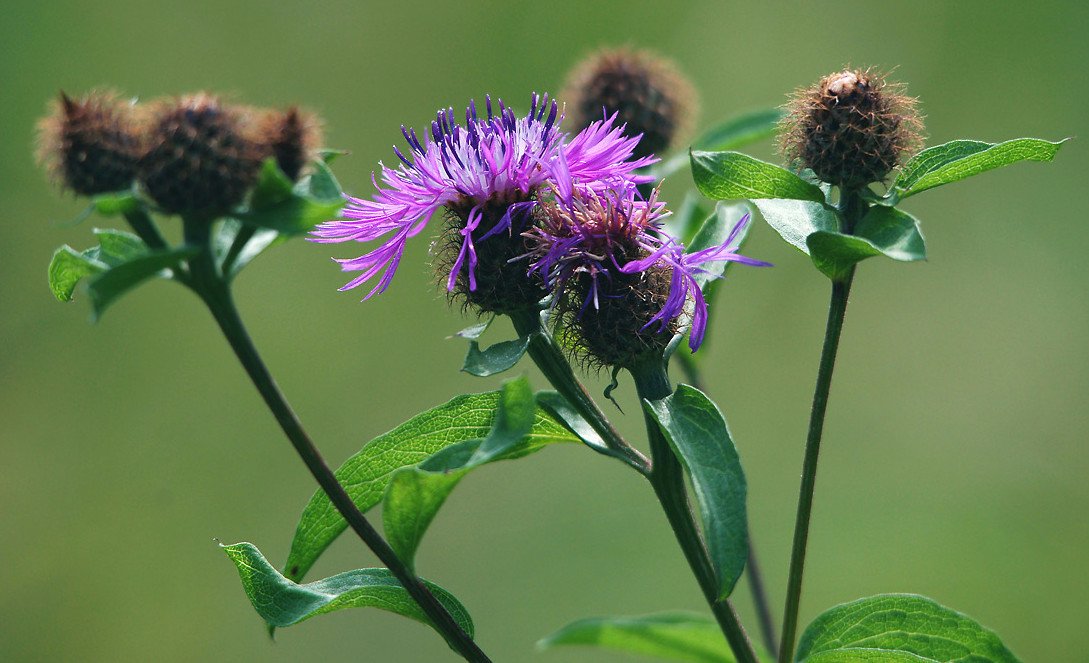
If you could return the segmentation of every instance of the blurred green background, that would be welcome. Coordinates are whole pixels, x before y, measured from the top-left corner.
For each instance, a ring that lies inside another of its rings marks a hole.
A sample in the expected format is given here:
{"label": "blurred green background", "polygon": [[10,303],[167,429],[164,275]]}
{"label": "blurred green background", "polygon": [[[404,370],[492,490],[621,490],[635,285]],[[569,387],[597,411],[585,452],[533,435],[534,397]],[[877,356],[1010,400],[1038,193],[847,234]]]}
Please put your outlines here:
{"label": "blurred green background", "polygon": [[[568,68],[597,46],[625,44],[654,49],[675,59],[702,92],[702,127],[742,110],[779,104],[787,92],[847,63],[891,68],[922,101],[931,145],[955,138],[1076,137],[1051,165],[1023,164],[912,198],[905,208],[922,218],[931,253],[928,264],[865,263],[856,282],[827,427],[802,611],[803,624],[832,604],[884,591],[918,591],[992,626],[1025,661],[1085,661],[1089,655],[1089,445],[1089,303],[1085,254],[1089,15],[1085,3],[767,3],[759,7],[723,2],[375,3],[65,2],[11,1],[1,24],[0,245],[0,659],[7,661],[454,660],[439,638],[421,625],[375,611],[345,611],[283,630],[272,644],[244,596],[233,567],[212,541],[253,541],[279,566],[313,485],[197,300],[171,283],[145,285],[92,326],[86,300],[62,306],[46,288],[45,267],[56,245],[89,246],[97,219],[68,227],[85,203],[57,193],[31,159],[35,120],[60,88],[76,94],[103,84],[143,98],[208,88],[254,104],[302,103],[326,117],[329,145],[352,150],[335,167],[347,190],[365,196],[377,160],[391,161],[400,123],[423,127],[435,108],[492,93],[524,109],[530,91],[558,89]],[[574,650],[535,654],[533,641],[575,617],[705,607],[647,486],[630,471],[583,448],[569,447],[480,470],[455,492],[423,545],[420,572],[450,588],[474,613],[482,646],[499,661],[620,661],[617,656]],[[426,238],[412,243],[390,292],[365,304],[335,290],[345,280],[328,258],[359,255],[362,247],[289,243],[257,261],[238,282],[238,298],[257,344],[331,463],[338,464],[374,435],[460,392],[498,386],[457,372],[465,344],[445,338],[466,322],[448,308],[429,274]],[[827,286],[805,258],[758,224],[747,253],[776,263],[774,270],[735,270],[717,305],[724,308],[709,353],[709,388],[728,415],[748,472],[752,526],[779,619],[809,402],[823,326]],[[320,562],[312,578],[374,563],[356,541],[344,536]],[[623,382],[624,430],[639,431],[631,384]],[[754,624],[745,586],[735,600],[749,624]],[[679,174],[667,187],[678,203],[685,184]],[[776,159],[769,141],[752,151]]]}

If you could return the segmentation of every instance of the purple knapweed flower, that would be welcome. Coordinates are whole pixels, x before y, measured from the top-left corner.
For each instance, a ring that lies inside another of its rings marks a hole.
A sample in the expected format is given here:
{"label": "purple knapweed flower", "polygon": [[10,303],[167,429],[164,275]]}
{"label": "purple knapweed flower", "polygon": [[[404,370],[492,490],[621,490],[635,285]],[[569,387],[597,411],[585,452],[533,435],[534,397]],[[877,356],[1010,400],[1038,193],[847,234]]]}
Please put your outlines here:
{"label": "purple knapweed flower", "polygon": [[[630,298],[643,316],[637,328],[640,333],[656,326],[654,333],[664,332],[688,310],[688,301],[692,300],[689,346],[694,351],[702,344],[707,322],[707,305],[696,276],[715,276],[702,267],[713,262],[735,262],[755,266],[770,266],[768,263],[737,254],[743,229],[751,222],[747,214],[735,225],[723,244],[687,254],[683,244],[663,230],[662,221],[668,214],[663,203],[657,199],[657,189],[644,201],[633,184],[599,190],[583,186],[564,176],[561,158],[551,200],[541,201],[537,213],[538,225],[526,233],[533,245],[529,272],[543,275],[554,297],[554,305],[572,294],[566,291],[572,284],[580,300],[573,304],[576,319],[591,309],[598,311],[610,306],[625,306],[621,299]],[[624,326],[615,315],[610,318],[610,329]],[[654,271],[653,278],[638,280],[624,277],[640,276]],[[653,303],[657,310],[648,312],[646,304]]]}
{"label": "purple knapweed flower", "polygon": [[[512,216],[526,218],[525,212],[535,204],[535,196],[552,176],[553,165],[562,154],[571,178],[596,191],[630,182],[646,182],[651,178],[634,174],[637,169],[655,161],[649,158],[630,160],[638,139],[623,136],[621,127],[615,126],[615,116],[595,123],[568,141],[558,128],[562,119],[556,101],[533,94],[529,114],[520,118],[500,101],[495,114],[490,97],[486,97],[486,116],[479,116],[474,101],[466,110],[464,125],[457,123],[452,107],[439,112],[428,137],[421,141],[413,130],[401,129],[410,148],[407,155],[393,148],[401,162],[395,169],[381,165],[381,186],[372,174],[376,192],[370,200],[350,197],[339,218],[319,225],[313,232],[310,240],[325,243],[381,240],[381,245],[361,257],[339,261],[344,271],[361,272],[340,290],[353,289],[381,273],[381,278],[364,299],[387,289],[402,255],[407,239],[420,233],[437,210],[447,207],[463,219],[460,251],[453,262],[447,285],[452,292],[463,267],[467,266],[469,291],[476,290],[477,243],[502,232],[512,232]],[[507,210],[481,227],[486,212],[498,208]]]}

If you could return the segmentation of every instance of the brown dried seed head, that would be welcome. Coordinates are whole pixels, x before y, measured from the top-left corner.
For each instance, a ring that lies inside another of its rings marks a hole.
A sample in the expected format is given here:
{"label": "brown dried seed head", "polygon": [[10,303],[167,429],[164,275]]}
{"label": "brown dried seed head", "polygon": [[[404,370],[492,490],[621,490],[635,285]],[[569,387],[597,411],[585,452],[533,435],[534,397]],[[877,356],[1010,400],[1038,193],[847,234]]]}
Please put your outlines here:
{"label": "brown dried seed head", "polygon": [[633,155],[637,158],[665,152],[690,131],[697,110],[697,97],[693,86],[672,62],[645,51],[622,49],[602,51],[586,59],[570,73],[561,98],[566,101],[571,114],[569,127],[577,131],[602,118],[617,113],[619,123],[626,123],[625,135],[643,135]]}
{"label": "brown dried seed head", "polygon": [[216,97],[204,92],[158,103],[150,113],[145,152],[139,163],[139,179],[150,197],[166,212],[180,214],[217,214],[225,212],[240,203],[257,179],[262,161],[270,152],[255,136],[253,113],[249,109],[224,104]]}
{"label": "brown dried seed head", "polygon": [[52,177],[77,194],[87,196],[127,189],[132,185],[140,150],[139,129],[134,104],[108,92],[93,92],[74,100],[61,91],[58,101],[52,102],[49,114],[38,122],[37,158],[48,170]]}
{"label": "brown dried seed head", "polygon": [[794,167],[811,168],[821,180],[839,186],[853,188],[884,180],[891,171],[900,165],[904,154],[917,148],[921,142],[922,123],[916,108],[916,99],[903,95],[898,85],[887,83],[882,76],[870,70],[847,69],[824,77],[814,86],[797,90],[788,104],[780,138],[781,150]]}
{"label": "brown dried seed head", "polygon": [[321,123],[315,115],[292,106],[285,111],[273,110],[265,112],[259,121],[256,130],[259,141],[266,145],[271,155],[275,157],[280,168],[293,181],[298,179],[307,165],[317,156],[317,151],[322,141]]}

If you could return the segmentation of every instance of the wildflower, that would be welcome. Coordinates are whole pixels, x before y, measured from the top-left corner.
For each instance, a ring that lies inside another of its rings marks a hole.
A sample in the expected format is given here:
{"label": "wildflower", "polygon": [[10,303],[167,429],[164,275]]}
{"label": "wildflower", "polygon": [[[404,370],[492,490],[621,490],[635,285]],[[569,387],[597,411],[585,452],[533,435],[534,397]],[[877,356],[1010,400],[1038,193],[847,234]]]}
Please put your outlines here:
{"label": "wildflower", "polygon": [[[595,123],[568,141],[558,128],[562,119],[556,102],[533,94],[529,114],[520,118],[500,101],[495,113],[490,97],[486,97],[486,115],[480,116],[473,101],[466,110],[464,125],[457,123],[452,107],[439,112],[429,134],[422,142],[414,131],[401,128],[409,147],[408,154],[393,148],[401,163],[395,169],[381,165],[381,185],[371,176],[377,191],[371,200],[350,197],[339,218],[319,225],[310,240],[325,243],[382,240],[378,247],[358,258],[338,260],[344,271],[361,272],[340,290],[352,289],[381,274],[379,280],[364,299],[384,291],[392,279],[408,239],[420,233],[437,210],[447,210],[456,240],[447,244],[457,250],[442,263],[450,265],[446,280],[447,290],[473,294],[478,290],[480,259],[477,245],[501,235],[518,239],[539,192],[551,178],[554,163],[563,153],[572,178],[596,190],[628,181],[644,182],[650,179],[633,173],[654,160],[649,158],[629,160],[639,138],[624,137],[612,118]],[[503,266],[521,250],[490,264]],[[515,277],[502,271],[497,277]]]}
{"label": "wildflower", "polygon": [[799,89],[787,106],[788,114],[782,125],[781,150],[795,165],[812,169],[821,180],[835,185],[852,188],[882,181],[900,163],[902,156],[920,143],[921,121],[915,108],[916,100],[901,94],[899,86],[886,83],[882,76],[868,70],[845,70],[825,77],[812,87]]}
{"label": "wildflower", "polygon": [[621,48],[602,51],[586,59],[570,73],[562,97],[572,105],[574,127],[582,128],[598,118],[616,113],[627,128],[627,136],[643,135],[634,154],[638,157],[662,153],[678,142],[678,137],[688,133],[693,123],[697,106],[695,89],[673,63],[650,52]]}
{"label": "wildflower", "polygon": [[679,329],[681,320],[688,311],[691,323],[689,346],[695,351],[704,340],[708,309],[696,277],[709,274],[702,265],[722,260],[763,267],[769,264],[737,254],[740,237],[750,218],[746,215],[732,230],[724,244],[687,254],[682,243],[664,232],[661,223],[668,214],[655,191],[644,201],[632,183],[600,191],[580,185],[564,175],[561,159],[552,198],[538,203],[536,226],[526,233],[531,243],[529,272],[544,275],[558,309],[560,324],[565,325],[586,362],[609,366],[629,367],[646,352],[662,352]]}

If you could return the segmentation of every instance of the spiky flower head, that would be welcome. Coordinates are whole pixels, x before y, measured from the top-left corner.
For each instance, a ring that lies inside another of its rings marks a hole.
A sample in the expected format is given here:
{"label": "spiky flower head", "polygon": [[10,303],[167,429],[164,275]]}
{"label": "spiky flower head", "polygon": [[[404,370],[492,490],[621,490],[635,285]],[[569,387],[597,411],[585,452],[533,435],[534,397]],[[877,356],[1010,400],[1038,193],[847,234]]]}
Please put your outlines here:
{"label": "spiky flower head", "polygon": [[[498,271],[485,274],[478,246],[502,235],[517,239],[540,190],[550,180],[555,162],[563,154],[572,178],[598,189],[626,182],[646,182],[649,178],[635,175],[636,170],[654,161],[649,158],[629,160],[639,139],[624,137],[612,118],[595,123],[568,141],[558,128],[562,119],[556,102],[533,94],[529,114],[520,118],[500,101],[496,110],[488,96],[483,115],[472,102],[466,110],[464,124],[458,123],[452,108],[440,111],[424,141],[412,130],[401,128],[410,149],[407,155],[395,147],[394,151],[401,163],[394,169],[381,165],[381,185],[371,177],[377,191],[370,200],[350,197],[339,219],[320,224],[310,237],[313,242],[382,241],[378,247],[359,258],[339,260],[344,271],[361,272],[340,290],[349,290],[382,275],[364,299],[384,291],[392,279],[408,239],[420,233],[436,211],[448,210],[455,240],[444,245],[453,252],[439,261],[450,268],[445,280],[449,292],[476,293],[483,277],[491,279],[484,290],[490,291],[495,278],[525,278],[507,270],[505,262],[523,252],[516,246],[508,247],[503,260],[487,260]],[[499,310],[507,304],[497,303],[491,310]]]}
{"label": "spiky flower head", "polygon": [[697,96],[693,86],[672,62],[649,52],[621,48],[601,51],[589,57],[574,68],[569,75],[562,97],[572,108],[572,127],[581,128],[610,115],[616,114],[619,122],[626,124],[626,134],[632,136],[643,135],[634,156],[641,157],[665,152],[690,130],[696,114]]}
{"label": "spiky flower head", "polygon": [[316,152],[322,141],[322,133],[319,120],[315,115],[295,107],[291,107],[285,110],[268,110],[260,117],[255,130],[258,141],[266,146],[270,154],[275,158],[280,169],[293,181],[298,179],[306,166],[316,157]]}
{"label": "spiky flower head", "polygon": [[563,176],[561,169],[550,198],[541,202],[535,211],[537,222],[526,234],[531,243],[530,273],[542,274],[552,292],[560,323],[565,327],[584,363],[631,368],[645,353],[661,353],[679,329],[684,317],[691,318],[689,346],[695,351],[701,344],[706,330],[707,306],[696,277],[707,272],[701,266],[711,262],[738,262],[759,267],[769,264],[737,254],[741,231],[749,221],[748,215],[737,224],[723,244],[689,254],[681,242],[664,231],[661,224],[667,213],[655,190],[647,200],[641,199],[635,186],[630,184],[599,191],[578,184]]}
{"label": "spiky flower head", "polygon": [[798,89],[787,106],[788,114],[782,125],[781,150],[795,166],[812,169],[822,181],[843,187],[853,188],[884,180],[889,173],[900,164],[903,155],[919,145],[922,124],[915,107],[916,99],[903,95],[898,85],[887,83],[882,76],[871,70],[849,69],[823,77],[815,86]]}
{"label": "spiky flower head", "polygon": [[140,150],[140,144],[134,104],[107,92],[93,92],[75,100],[61,91],[58,101],[53,103],[49,114],[38,122],[38,159],[49,171],[54,178],[78,195],[88,196],[127,189],[132,185]]}
{"label": "spiky flower head", "polygon": [[204,92],[156,104],[152,109],[145,153],[139,163],[139,180],[150,197],[167,213],[211,215],[223,213],[240,203],[256,181],[262,161],[269,152],[255,134],[252,110],[223,103],[216,97]]}

